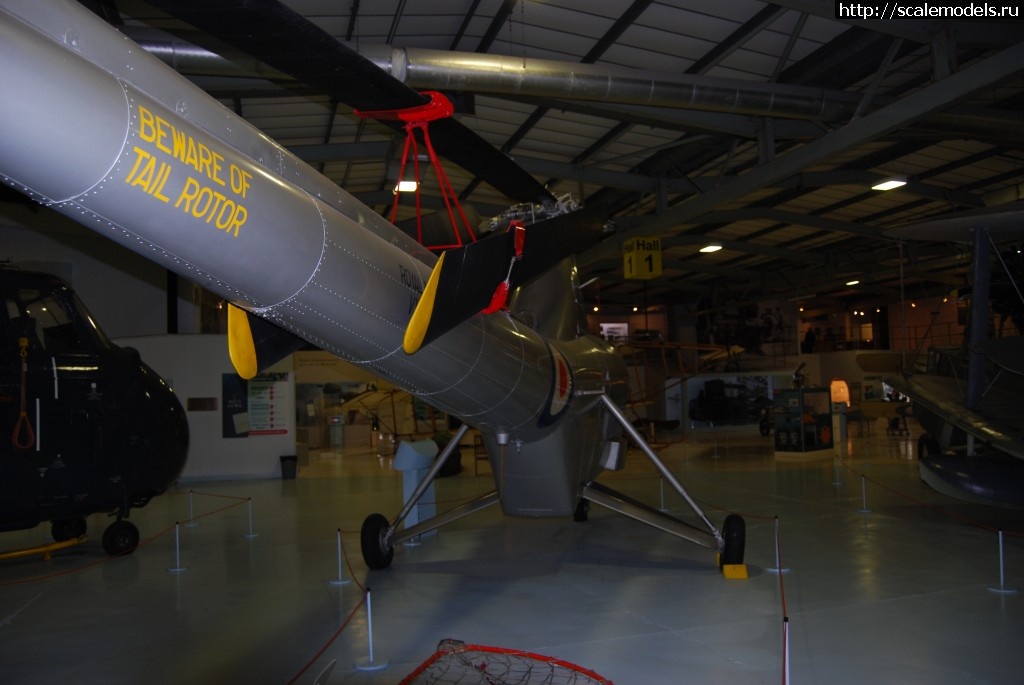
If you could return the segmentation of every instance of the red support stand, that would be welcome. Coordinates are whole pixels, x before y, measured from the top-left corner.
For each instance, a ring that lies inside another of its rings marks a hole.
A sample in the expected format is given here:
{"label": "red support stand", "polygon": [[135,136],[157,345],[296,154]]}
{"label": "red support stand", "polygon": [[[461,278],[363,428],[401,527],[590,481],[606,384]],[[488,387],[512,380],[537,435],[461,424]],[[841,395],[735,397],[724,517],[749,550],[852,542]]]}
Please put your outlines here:
{"label": "red support stand", "polygon": [[[360,117],[401,121],[405,122],[406,139],[398,179],[404,178],[411,153],[413,161],[413,172],[416,183],[415,200],[417,223],[417,240],[430,250],[439,250],[460,247],[464,244],[456,217],[457,212],[466,232],[468,242],[476,241],[476,237],[432,144],[429,133],[429,122],[449,117],[454,113],[454,106],[442,93],[435,91],[424,91],[430,100],[423,105],[395,110],[355,111]],[[416,136],[416,130],[421,132],[430,162],[434,170],[454,234],[454,244],[425,245],[423,240],[420,192],[419,142]],[[393,224],[397,216],[400,196],[397,187],[390,220]]]}

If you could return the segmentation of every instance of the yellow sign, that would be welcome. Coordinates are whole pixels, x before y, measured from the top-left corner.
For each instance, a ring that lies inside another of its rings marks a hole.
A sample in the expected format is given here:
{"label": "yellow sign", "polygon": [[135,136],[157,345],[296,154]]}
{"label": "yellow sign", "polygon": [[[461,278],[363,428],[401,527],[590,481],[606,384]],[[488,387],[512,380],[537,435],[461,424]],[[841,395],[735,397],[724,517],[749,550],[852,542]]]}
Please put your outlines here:
{"label": "yellow sign", "polygon": [[662,275],[662,262],[660,238],[654,237],[634,237],[623,244],[624,272],[625,279],[633,279],[648,280]]}

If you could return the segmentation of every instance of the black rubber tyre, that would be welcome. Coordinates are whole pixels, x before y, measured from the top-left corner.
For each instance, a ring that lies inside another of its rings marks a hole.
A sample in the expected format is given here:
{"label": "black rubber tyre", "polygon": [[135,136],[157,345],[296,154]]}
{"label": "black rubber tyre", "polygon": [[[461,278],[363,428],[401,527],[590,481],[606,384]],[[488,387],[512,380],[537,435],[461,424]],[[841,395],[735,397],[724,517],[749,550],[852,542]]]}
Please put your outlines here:
{"label": "black rubber tyre", "polygon": [[584,522],[588,521],[590,504],[589,500],[581,498],[578,503],[574,512],[573,517],[574,521],[579,522]]}
{"label": "black rubber tyre", "polygon": [[729,514],[723,524],[722,532],[724,543],[720,561],[721,565],[736,565],[743,564],[745,548],[745,520],[737,514]]}
{"label": "black rubber tyre", "polygon": [[139,532],[136,526],[127,520],[118,520],[108,526],[102,536],[102,545],[105,551],[111,556],[125,555],[134,552],[138,546],[140,538]]}
{"label": "black rubber tyre", "polygon": [[388,519],[380,514],[376,513],[368,516],[364,521],[361,531],[361,548],[364,560],[369,569],[379,570],[387,568],[392,562],[394,551],[393,547],[384,543],[384,536],[390,525]]}
{"label": "black rubber tyre", "polygon": [[919,460],[923,457],[937,455],[941,454],[941,449],[937,441],[927,433],[920,435],[917,446],[917,456]]}

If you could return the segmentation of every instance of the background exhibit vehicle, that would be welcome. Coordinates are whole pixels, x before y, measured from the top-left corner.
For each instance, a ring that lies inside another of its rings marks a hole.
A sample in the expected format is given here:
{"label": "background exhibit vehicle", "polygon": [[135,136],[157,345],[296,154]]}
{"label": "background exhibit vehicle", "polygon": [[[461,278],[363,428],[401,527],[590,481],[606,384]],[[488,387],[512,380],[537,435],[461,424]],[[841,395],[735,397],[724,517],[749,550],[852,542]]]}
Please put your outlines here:
{"label": "background exhibit vehicle", "polygon": [[106,511],[118,517],[103,534],[103,546],[110,555],[133,551],[139,540],[139,531],[126,519],[131,508],[145,505],[152,497],[165,491],[185,465],[189,435],[184,410],[170,387],[131,350],[112,345],[65,282],[48,274],[0,268],[0,293],[5,305],[0,317],[0,353],[5,361],[0,367],[0,427],[4,437],[0,451],[0,530],[18,530],[51,520],[53,538],[60,543],[86,534],[86,515]]}

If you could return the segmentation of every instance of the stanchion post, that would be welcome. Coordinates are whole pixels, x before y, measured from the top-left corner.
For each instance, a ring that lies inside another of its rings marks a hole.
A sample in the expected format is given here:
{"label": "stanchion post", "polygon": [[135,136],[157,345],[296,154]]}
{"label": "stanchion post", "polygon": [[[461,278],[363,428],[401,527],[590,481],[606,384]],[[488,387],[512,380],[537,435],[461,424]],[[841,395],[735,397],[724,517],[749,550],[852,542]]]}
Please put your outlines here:
{"label": "stanchion post", "polygon": [[862,508],[858,509],[858,513],[863,513],[865,514],[873,512],[871,511],[873,510],[867,507],[866,494],[866,477],[863,473],[861,476],[862,490]]}
{"label": "stanchion post", "polygon": [[989,587],[990,591],[1006,594],[1014,594],[1018,592],[1018,588],[1008,587],[1005,585],[1004,562],[1003,532],[1000,528],[998,532],[998,545],[999,567],[999,585],[996,587]]}
{"label": "stanchion post", "polygon": [[167,568],[166,572],[176,574],[182,573],[188,570],[187,568],[182,566],[180,560],[180,523],[176,522],[175,525],[175,566]]}
{"label": "stanchion post", "polygon": [[774,531],[775,553],[775,560],[776,564],[774,568],[769,568],[765,570],[771,573],[788,573],[790,569],[781,567],[781,559],[779,533],[779,521],[778,516],[774,516]]}
{"label": "stanchion post", "polygon": [[193,499],[194,490],[190,489],[188,495],[189,513],[189,517],[186,523],[186,527],[195,527],[199,525],[198,521],[196,521],[194,516]]}
{"label": "stanchion post", "polygon": [[365,592],[366,599],[368,642],[369,648],[368,657],[359,658],[354,666],[357,670],[364,671],[371,671],[382,670],[388,667],[388,662],[379,662],[375,661],[374,656],[372,618],[371,588],[367,586]]}
{"label": "stanchion post", "polygon": [[243,535],[244,538],[250,539],[258,537],[258,533],[255,533],[253,529],[253,510],[252,499],[250,496],[248,499],[248,512],[249,528],[248,533]]}
{"label": "stanchion post", "polygon": [[787,615],[783,620],[784,626],[783,667],[783,685],[790,685],[790,660],[789,637],[789,620]]}
{"label": "stanchion post", "polygon": [[328,581],[330,585],[340,586],[349,584],[352,581],[343,577],[343,561],[342,542],[341,531],[339,527],[337,530],[337,552],[338,574],[337,579],[333,579]]}
{"label": "stanchion post", "polygon": [[837,487],[842,485],[843,483],[841,479],[840,474],[839,460],[837,457],[834,461],[834,479],[832,484]]}
{"label": "stanchion post", "polygon": [[660,506],[660,511],[665,512],[669,511],[665,502],[664,487],[664,479],[659,477]]}

